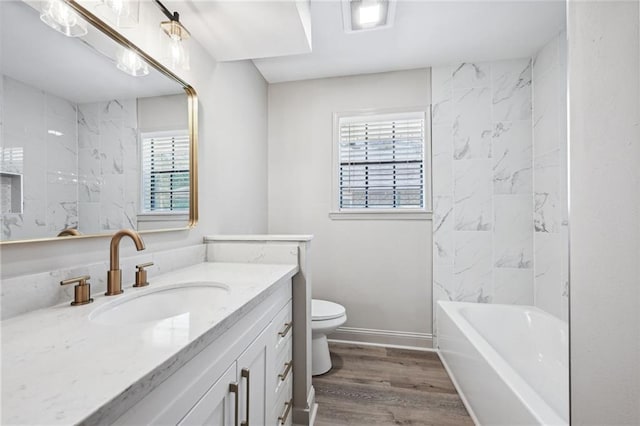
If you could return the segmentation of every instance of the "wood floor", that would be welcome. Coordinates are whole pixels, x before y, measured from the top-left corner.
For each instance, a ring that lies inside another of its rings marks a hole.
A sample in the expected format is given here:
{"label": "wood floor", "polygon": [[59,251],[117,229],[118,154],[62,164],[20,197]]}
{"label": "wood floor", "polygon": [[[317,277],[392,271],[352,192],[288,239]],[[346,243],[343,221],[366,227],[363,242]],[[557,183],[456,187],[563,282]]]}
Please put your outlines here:
{"label": "wood floor", "polygon": [[436,353],[377,347],[332,343],[330,346],[333,368],[328,374],[312,378],[319,407],[315,425],[320,426],[338,426],[342,425],[359,426],[398,425],[474,425],[449,378]]}

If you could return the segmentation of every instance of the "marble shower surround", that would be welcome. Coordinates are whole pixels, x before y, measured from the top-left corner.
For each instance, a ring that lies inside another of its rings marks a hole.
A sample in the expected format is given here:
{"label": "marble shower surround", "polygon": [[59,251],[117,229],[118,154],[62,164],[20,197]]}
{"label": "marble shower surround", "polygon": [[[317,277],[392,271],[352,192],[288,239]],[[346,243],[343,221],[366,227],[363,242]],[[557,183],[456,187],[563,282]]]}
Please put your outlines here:
{"label": "marble shower surround", "polygon": [[137,103],[136,99],[115,99],[110,101],[82,104],[78,105],[78,173],[84,177],[79,186],[79,228],[82,233],[89,234],[124,228],[137,229],[137,216],[139,201],[138,128]]}
{"label": "marble shower surround", "polygon": [[23,174],[23,212],[4,214],[0,216],[2,223],[0,229],[2,240],[52,237],[65,228],[78,226],[78,186],[74,179],[77,173],[78,152],[77,137],[77,106],[69,101],[6,76],[2,75],[1,93],[2,113],[0,171]]}
{"label": "marble shower surround", "polygon": [[434,279],[434,301],[447,300],[488,303],[534,304],[533,197],[532,94],[532,62],[530,58],[486,63],[463,63],[432,68],[433,111],[432,126],[433,159],[434,241],[433,259]]}
{"label": "marble shower surround", "polygon": [[[2,240],[55,237],[64,228],[77,227],[84,235],[125,228],[137,228],[139,174],[137,144],[137,101],[120,99],[86,104],[76,104],[3,75],[1,89],[3,105],[0,171],[24,174],[24,209],[22,214],[1,214]],[[5,153],[12,149],[22,149],[22,161],[18,163]]]}

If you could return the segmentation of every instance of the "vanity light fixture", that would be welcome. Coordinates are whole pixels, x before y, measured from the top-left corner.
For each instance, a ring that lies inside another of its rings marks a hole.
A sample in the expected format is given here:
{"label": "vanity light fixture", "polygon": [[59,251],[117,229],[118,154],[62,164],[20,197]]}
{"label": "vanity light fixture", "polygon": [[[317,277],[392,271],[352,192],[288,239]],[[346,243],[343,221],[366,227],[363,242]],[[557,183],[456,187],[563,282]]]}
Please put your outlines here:
{"label": "vanity light fixture", "polygon": [[172,69],[178,69],[189,70],[190,66],[189,53],[185,41],[189,39],[190,35],[189,31],[179,22],[179,13],[175,12],[171,13],[159,0],[154,0],[156,4],[169,20],[161,22],[160,26],[164,32],[170,39],[168,47],[168,54]]}
{"label": "vanity light fixture", "polygon": [[342,0],[343,14],[343,23],[345,31],[349,33],[367,30],[380,29],[391,27],[394,19],[395,11],[395,0]]}
{"label": "vanity light fixture", "polygon": [[131,28],[137,25],[139,20],[139,0],[101,0],[97,7],[105,18],[120,28]]}
{"label": "vanity light fixture", "polygon": [[116,64],[117,68],[130,75],[135,77],[149,75],[149,69],[148,65],[137,53],[130,49],[123,46],[118,49],[116,56],[117,63]]}
{"label": "vanity light fixture", "polygon": [[47,0],[41,11],[40,18],[44,23],[68,37],[81,37],[87,34],[87,22],[83,19],[63,0]]}

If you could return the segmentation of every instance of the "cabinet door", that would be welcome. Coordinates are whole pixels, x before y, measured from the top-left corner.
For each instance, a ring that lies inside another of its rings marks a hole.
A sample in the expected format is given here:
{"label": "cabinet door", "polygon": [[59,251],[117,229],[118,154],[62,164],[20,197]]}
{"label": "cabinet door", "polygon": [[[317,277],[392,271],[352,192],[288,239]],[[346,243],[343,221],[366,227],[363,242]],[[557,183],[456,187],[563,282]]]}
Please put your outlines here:
{"label": "cabinet door", "polygon": [[239,376],[240,390],[240,418],[242,426],[263,426],[269,424],[268,417],[270,409],[266,406],[267,384],[267,369],[272,363],[271,358],[273,353],[270,349],[273,344],[269,331],[271,327],[267,327],[237,360]]}
{"label": "cabinet door", "polygon": [[218,381],[217,380],[207,392],[187,414],[180,422],[179,425],[188,425],[199,426],[203,425],[212,426],[232,426],[237,423],[235,418],[238,414],[239,402],[238,386],[236,381],[237,375],[237,364],[234,362]]}

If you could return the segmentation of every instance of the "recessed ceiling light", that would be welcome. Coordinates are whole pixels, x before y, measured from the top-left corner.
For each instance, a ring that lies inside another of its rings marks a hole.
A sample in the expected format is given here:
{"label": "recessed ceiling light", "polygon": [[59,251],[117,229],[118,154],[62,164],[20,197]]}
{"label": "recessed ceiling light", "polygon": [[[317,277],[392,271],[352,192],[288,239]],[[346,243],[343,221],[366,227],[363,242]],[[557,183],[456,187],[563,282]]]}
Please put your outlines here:
{"label": "recessed ceiling light", "polygon": [[50,129],[49,131],[48,129],[48,134],[55,136],[63,136],[63,133],[59,131]]}
{"label": "recessed ceiling light", "polygon": [[358,21],[361,26],[374,26],[380,23],[382,17],[381,10],[381,6],[378,2],[377,4],[365,5],[361,5],[358,9]]}
{"label": "recessed ceiling light", "polygon": [[392,26],[395,12],[395,0],[342,0],[343,18],[343,23],[345,31],[349,33],[354,32],[368,30],[388,28]]}

